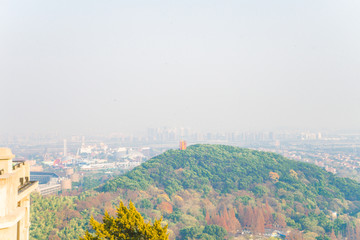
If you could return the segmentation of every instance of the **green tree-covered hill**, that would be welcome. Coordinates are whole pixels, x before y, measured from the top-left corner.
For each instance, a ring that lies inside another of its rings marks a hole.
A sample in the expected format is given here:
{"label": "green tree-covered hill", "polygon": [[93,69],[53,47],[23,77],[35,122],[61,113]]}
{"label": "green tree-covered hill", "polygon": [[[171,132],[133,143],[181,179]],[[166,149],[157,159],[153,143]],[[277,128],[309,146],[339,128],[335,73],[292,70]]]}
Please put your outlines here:
{"label": "green tree-covered hill", "polygon": [[[192,189],[206,193],[212,188],[220,193],[230,193],[237,190],[249,190],[261,196],[261,188],[257,188],[258,184],[263,184],[267,182],[272,181],[277,189],[281,189],[300,192],[308,198],[313,200],[321,196],[325,198],[344,198],[347,200],[360,200],[360,184],[350,179],[343,178],[339,178],[319,167],[312,164],[290,160],[275,153],[263,152],[222,145],[192,145],[186,151],[174,150],[170,150],[154,158],[122,176],[108,182],[98,189],[104,191],[115,191],[119,188],[137,190],[145,190],[151,185],[164,189],[167,194],[171,195],[178,191],[186,189]],[[270,178],[271,173],[275,173],[279,176],[278,180]]]}
{"label": "green tree-covered hill", "polygon": [[[99,222],[106,208],[113,215],[120,200],[126,204],[131,200],[142,215],[148,221],[163,217],[163,223],[167,224],[171,239],[230,239],[234,237],[239,240],[248,233],[257,234],[266,240],[266,233],[276,231],[287,235],[288,239],[325,239],[329,237],[333,239],[360,239],[360,184],[352,180],[338,177],[314,165],[287,159],[277,154],[221,145],[193,145],[184,150],[170,150],[152,159],[121,176],[111,180],[92,190],[70,197],[62,196],[60,203],[71,202],[71,206],[56,205],[56,209],[44,219],[39,212],[34,213],[31,236],[48,236],[48,239],[75,239],[74,237],[83,235],[88,226],[88,219],[93,215]],[[37,196],[34,200],[33,210],[40,211],[42,206],[57,201]],[[52,223],[52,230],[35,228],[44,222]],[[66,219],[69,215],[73,216],[72,220]],[[56,220],[50,219],[55,216]]]}
{"label": "green tree-covered hill", "polygon": [[[244,216],[238,215],[250,205],[255,216],[266,204],[270,205],[271,210],[264,211],[263,215],[271,215],[265,224],[269,228],[276,226],[284,228],[289,227],[301,231],[309,237],[324,234],[330,235],[333,231],[339,236],[360,234],[360,229],[357,224],[358,220],[356,216],[360,206],[360,184],[350,179],[340,178],[312,164],[290,160],[278,154],[222,145],[192,145],[186,151],[170,150],[152,159],[117,179],[110,180],[104,185],[98,188],[98,191],[118,191],[119,189],[136,192],[147,192],[153,188],[164,190],[168,202],[177,211],[170,214],[165,213],[165,218],[176,225],[185,215],[189,215],[197,219],[193,225],[199,227],[211,223],[215,223],[228,229],[231,229],[219,220],[201,219],[202,215],[192,214],[187,214],[188,210],[179,204],[176,199],[180,198],[189,202],[197,202],[194,196],[198,193],[198,198],[209,200],[209,204],[204,203],[198,204],[199,210],[209,214],[208,218],[225,215],[220,211],[234,211],[240,224],[256,229],[256,223],[247,223]],[[156,195],[150,195],[147,199],[141,199],[138,205],[147,200],[151,208],[157,209]],[[186,200],[186,193],[190,191],[193,196]],[[355,228],[359,228],[357,234]],[[151,215],[149,210],[145,211]],[[238,209],[240,204],[242,209]]]}

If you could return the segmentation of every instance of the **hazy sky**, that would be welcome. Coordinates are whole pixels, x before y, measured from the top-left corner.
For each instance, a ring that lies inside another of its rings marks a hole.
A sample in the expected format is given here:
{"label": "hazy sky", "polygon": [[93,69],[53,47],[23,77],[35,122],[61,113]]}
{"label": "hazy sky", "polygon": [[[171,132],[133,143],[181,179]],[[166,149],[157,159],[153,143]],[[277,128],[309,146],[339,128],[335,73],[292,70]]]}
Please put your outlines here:
{"label": "hazy sky", "polygon": [[1,110],[0,133],[51,132],[55,131],[71,133],[128,132],[142,130],[148,127],[182,126],[200,130],[262,130],[280,128],[299,128],[360,129],[360,1],[336,0],[270,0],[246,0],[222,1],[200,0],[179,1],[45,0],[20,1],[0,0],[0,94]]}

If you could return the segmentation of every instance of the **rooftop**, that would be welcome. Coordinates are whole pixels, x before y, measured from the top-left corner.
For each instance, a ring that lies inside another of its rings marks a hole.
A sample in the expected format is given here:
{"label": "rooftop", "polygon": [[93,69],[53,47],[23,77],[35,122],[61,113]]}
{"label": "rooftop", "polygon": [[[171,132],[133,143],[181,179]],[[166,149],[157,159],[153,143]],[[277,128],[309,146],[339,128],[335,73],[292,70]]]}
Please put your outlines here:
{"label": "rooftop", "polygon": [[0,148],[0,160],[6,160],[11,159],[15,157],[15,155],[13,155],[10,148]]}

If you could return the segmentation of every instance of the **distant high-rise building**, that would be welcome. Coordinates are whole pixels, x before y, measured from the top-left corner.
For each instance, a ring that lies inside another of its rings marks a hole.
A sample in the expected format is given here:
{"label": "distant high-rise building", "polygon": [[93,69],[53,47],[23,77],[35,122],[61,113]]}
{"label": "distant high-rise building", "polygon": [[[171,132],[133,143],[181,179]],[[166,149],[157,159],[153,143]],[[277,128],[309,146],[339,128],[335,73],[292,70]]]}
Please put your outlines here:
{"label": "distant high-rise building", "polygon": [[269,135],[269,139],[271,140],[275,140],[274,133],[275,132],[270,132]]}
{"label": "distant high-rise building", "polygon": [[317,139],[322,139],[322,135],[321,132],[318,132],[317,137]]}
{"label": "distant high-rise building", "polygon": [[25,240],[29,240],[30,214],[30,193],[38,187],[38,181],[30,181],[30,167],[28,163],[24,162],[13,162],[12,160],[14,156],[9,148],[0,148],[0,239],[9,240],[16,239]]}
{"label": "distant high-rise building", "polygon": [[64,145],[63,156],[66,157],[67,155],[67,141],[68,140],[64,139]]}

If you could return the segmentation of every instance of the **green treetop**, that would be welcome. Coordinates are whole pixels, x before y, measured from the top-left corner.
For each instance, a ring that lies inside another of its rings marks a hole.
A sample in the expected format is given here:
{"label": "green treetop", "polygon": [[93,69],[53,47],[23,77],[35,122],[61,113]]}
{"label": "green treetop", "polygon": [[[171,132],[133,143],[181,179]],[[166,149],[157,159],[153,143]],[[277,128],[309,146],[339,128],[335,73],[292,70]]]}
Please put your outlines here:
{"label": "green treetop", "polygon": [[162,228],[161,223],[162,219],[158,220],[155,220],[153,224],[149,223],[151,222],[146,223],[140,213],[136,209],[131,201],[128,208],[121,202],[117,210],[116,217],[112,217],[106,211],[102,223],[97,222],[94,218],[91,217],[90,224],[94,230],[94,233],[90,233],[87,231],[85,235],[81,240],[168,240],[167,226],[163,227]]}

